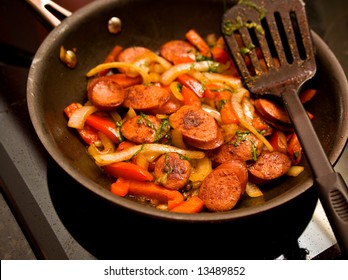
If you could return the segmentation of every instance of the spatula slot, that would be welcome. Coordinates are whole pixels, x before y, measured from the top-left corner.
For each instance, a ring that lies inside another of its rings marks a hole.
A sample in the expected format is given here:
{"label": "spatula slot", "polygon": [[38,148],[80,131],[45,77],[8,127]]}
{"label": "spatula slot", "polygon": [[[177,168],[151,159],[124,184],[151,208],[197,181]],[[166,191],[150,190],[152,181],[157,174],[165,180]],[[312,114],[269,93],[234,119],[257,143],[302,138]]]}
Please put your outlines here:
{"label": "spatula slot", "polygon": [[278,31],[280,37],[276,36],[281,39],[282,49],[284,51],[285,57],[288,64],[292,64],[294,60],[293,58],[291,49],[294,47],[288,39],[287,34],[290,30],[288,30],[286,31],[284,26],[283,23],[282,18],[279,12],[275,12],[274,15],[274,17]]}
{"label": "spatula slot", "polygon": [[303,37],[300,30],[296,12],[292,12],[294,11],[290,12],[290,17],[294,33],[295,38],[296,40],[296,44],[298,49],[299,55],[302,60],[305,60],[307,57],[306,50],[303,41]]}
{"label": "spatula slot", "polygon": [[267,62],[268,59],[268,68],[279,67],[279,58],[278,54],[276,50],[276,47],[273,40],[271,36],[270,30],[266,18],[261,19],[261,25],[264,31],[264,38],[260,38],[260,42],[264,41],[261,45],[261,50]]}

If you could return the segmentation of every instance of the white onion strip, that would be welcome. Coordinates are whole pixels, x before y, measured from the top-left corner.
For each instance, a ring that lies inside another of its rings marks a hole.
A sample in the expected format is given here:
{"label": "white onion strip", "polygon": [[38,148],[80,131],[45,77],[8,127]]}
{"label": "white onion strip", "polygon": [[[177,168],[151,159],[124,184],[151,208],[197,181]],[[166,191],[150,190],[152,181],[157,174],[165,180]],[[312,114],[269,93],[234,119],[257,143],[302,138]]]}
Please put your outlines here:
{"label": "white onion strip", "polygon": [[188,73],[191,71],[207,72],[212,71],[220,73],[226,70],[226,65],[221,64],[217,62],[211,61],[207,60],[209,61],[203,61],[191,63],[183,63],[175,65],[171,67],[166,71],[162,74],[161,80],[161,84],[168,85],[173,81],[180,75],[183,74]]}
{"label": "white onion strip", "polygon": [[95,162],[96,160],[97,165],[101,166],[110,164],[116,162],[130,160],[132,157],[140,152],[158,152],[162,154],[170,152],[175,152],[182,155],[192,159],[201,159],[205,157],[205,153],[200,151],[186,150],[171,146],[162,144],[145,144],[143,145],[137,145],[121,151],[113,153],[102,155],[98,155],[94,156]]}
{"label": "white onion strip", "polygon": [[108,63],[103,63],[98,65],[89,71],[86,75],[87,77],[91,77],[95,75],[101,71],[112,68],[121,68],[126,70],[129,69],[133,70],[137,72],[142,76],[144,85],[145,84],[149,84],[150,83],[150,79],[148,74],[145,70],[140,67],[134,65],[130,63],[120,62],[112,62]]}
{"label": "white onion strip", "polygon": [[93,114],[98,109],[94,106],[82,106],[73,112],[68,121],[68,127],[74,128],[77,129],[83,129],[85,122],[89,115]]}

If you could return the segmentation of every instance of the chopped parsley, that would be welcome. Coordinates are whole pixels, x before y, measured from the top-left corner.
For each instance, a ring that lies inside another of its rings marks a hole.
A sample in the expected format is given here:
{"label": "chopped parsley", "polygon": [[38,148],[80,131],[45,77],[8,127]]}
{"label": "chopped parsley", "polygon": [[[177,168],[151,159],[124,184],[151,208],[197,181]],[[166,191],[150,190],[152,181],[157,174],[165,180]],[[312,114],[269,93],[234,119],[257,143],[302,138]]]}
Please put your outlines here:
{"label": "chopped parsley", "polygon": [[155,129],[154,125],[147,117],[147,115],[141,112],[138,119],[136,123],[139,124],[144,124],[153,129]]}
{"label": "chopped parsley", "polygon": [[239,145],[241,141],[245,141],[247,136],[251,133],[248,131],[243,131],[237,130],[236,132],[237,140],[232,144],[235,146],[239,146]]}
{"label": "chopped parsley", "polygon": [[117,136],[118,140],[120,143],[124,141],[123,137],[121,133],[121,127],[123,122],[122,121],[118,121],[114,124],[116,124]]}
{"label": "chopped parsley", "polygon": [[252,43],[251,42],[248,46],[244,47],[241,48],[240,51],[242,55],[244,55],[249,54],[254,48],[255,50],[255,45]]}
{"label": "chopped parsley", "polygon": [[169,118],[164,118],[166,119],[162,119],[161,122],[160,126],[157,130],[156,133],[155,142],[157,142],[162,139],[164,138],[168,140],[169,142],[171,139],[170,130],[171,126],[170,125]]}
{"label": "chopped parsley", "polygon": [[257,159],[257,148],[255,142],[252,140],[250,140],[252,147],[252,158],[255,162]]}

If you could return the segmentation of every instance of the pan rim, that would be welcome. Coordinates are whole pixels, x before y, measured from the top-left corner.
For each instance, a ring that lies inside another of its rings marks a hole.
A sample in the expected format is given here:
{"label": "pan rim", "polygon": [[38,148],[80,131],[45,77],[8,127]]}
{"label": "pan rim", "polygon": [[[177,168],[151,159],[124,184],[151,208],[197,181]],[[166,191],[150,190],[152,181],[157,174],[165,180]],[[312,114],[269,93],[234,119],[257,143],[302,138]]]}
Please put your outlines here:
{"label": "pan rim", "polygon": [[[263,204],[246,208],[236,209],[226,212],[213,213],[207,212],[196,214],[175,213],[164,211],[116,196],[90,179],[71,169],[64,156],[59,150],[49,131],[42,124],[43,121],[36,106],[36,100],[35,89],[38,83],[33,78],[40,75],[41,68],[40,63],[41,58],[47,51],[50,45],[50,41],[54,41],[72,24],[80,19],[93,10],[93,13],[119,1],[106,0],[104,1],[95,1],[78,10],[70,17],[65,20],[49,34],[39,48],[34,58],[29,72],[27,84],[27,103],[29,111],[29,115],[35,130],[41,142],[49,154],[53,159],[66,173],[83,186],[99,196],[116,205],[136,213],[159,219],[184,222],[218,222],[235,220],[255,215],[275,208],[292,200],[306,191],[312,186],[312,179],[308,178],[305,182],[302,183],[302,187],[292,188],[276,198],[270,200]],[[333,165],[337,162],[343,152],[344,148],[347,143],[348,135],[348,94],[340,96],[340,98],[345,110],[342,114],[342,119],[338,134],[329,157],[329,159]],[[348,84],[345,74],[340,64],[335,56],[323,40],[312,30],[313,41],[319,55],[325,55],[331,61],[330,65],[332,65],[337,73],[337,81],[344,92],[348,93]]]}

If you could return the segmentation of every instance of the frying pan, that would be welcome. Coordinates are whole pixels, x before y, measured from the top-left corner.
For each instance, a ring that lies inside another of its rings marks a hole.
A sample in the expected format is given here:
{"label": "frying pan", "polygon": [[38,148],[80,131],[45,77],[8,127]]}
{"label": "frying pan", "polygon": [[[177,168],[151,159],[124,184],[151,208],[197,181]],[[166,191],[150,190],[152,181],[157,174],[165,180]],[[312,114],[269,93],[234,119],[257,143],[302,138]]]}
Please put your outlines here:
{"label": "frying pan", "polygon": [[[296,177],[282,177],[263,189],[264,196],[259,198],[245,198],[231,211],[216,213],[183,214],[161,211],[147,205],[114,195],[108,190],[112,181],[98,168],[86,152],[86,148],[74,130],[68,128],[63,109],[72,102],[86,102],[86,73],[92,68],[101,63],[113,46],[117,44],[124,47],[140,45],[156,51],[164,42],[175,39],[184,39],[185,32],[194,27],[200,34],[219,33],[222,16],[228,6],[224,0],[198,0],[194,1],[184,0],[99,0],[86,5],[65,19],[47,36],[34,57],[28,77],[27,92],[27,101],[31,120],[41,142],[52,157],[72,178],[95,194],[120,207],[158,219],[186,222],[210,223],[240,219],[273,209],[301,195],[312,186],[312,174],[305,158],[300,162],[306,170]],[[331,163],[335,164],[344,148],[348,137],[348,87],[345,75],[338,61],[326,44],[316,33],[312,32],[314,44],[316,49],[317,71],[316,76],[306,84],[319,90],[307,108],[314,115],[313,124],[322,145]],[[77,49],[77,68],[70,69],[58,59],[61,45],[68,49]],[[118,17],[122,23],[122,32],[116,35],[109,33],[107,26],[111,17]]]}

